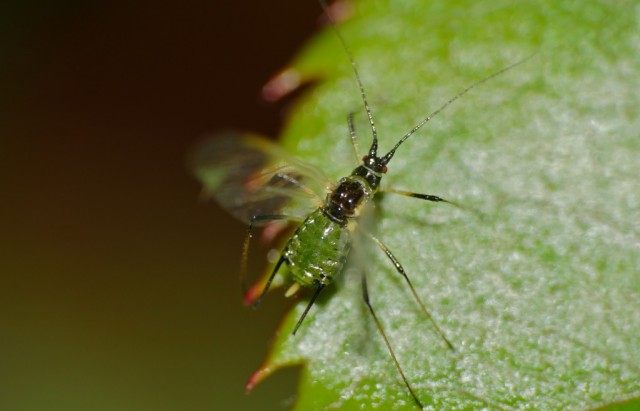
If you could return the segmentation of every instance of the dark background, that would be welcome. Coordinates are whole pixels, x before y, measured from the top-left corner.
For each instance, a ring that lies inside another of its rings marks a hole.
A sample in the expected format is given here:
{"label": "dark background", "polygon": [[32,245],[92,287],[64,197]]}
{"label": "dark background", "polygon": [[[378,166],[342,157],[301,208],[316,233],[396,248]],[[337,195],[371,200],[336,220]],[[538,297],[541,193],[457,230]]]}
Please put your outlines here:
{"label": "dark background", "polygon": [[198,186],[184,167],[185,150],[203,133],[232,127],[277,136],[286,103],[270,104],[260,99],[260,87],[287,62],[316,29],[320,9],[316,1],[230,1],[152,2],[11,1],[0,4],[0,269],[0,410],[268,410],[285,408],[294,399],[296,371],[286,371],[267,380],[248,397],[243,394],[244,381],[262,360],[287,303],[273,296],[256,313],[242,306],[236,277],[244,227],[212,204],[197,203]]}

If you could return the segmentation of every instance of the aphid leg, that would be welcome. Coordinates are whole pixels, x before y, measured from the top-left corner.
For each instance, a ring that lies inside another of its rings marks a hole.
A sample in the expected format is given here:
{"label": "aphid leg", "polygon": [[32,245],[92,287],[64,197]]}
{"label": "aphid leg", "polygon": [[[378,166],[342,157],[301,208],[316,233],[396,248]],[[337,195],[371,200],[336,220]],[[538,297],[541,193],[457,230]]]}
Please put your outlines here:
{"label": "aphid leg", "polygon": [[399,190],[391,188],[386,188],[388,189],[380,190],[380,192],[387,192],[401,195],[413,198],[435,202],[443,202],[449,204],[466,212],[470,212],[476,215],[477,217],[482,218],[484,213],[472,207],[464,206],[456,202],[449,200],[443,198],[438,196],[427,194],[416,193],[403,190]]}
{"label": "aphid leg", "polygon": [[362,277],[362,286],[363,298],[373,318],[377,328],[383,338],[389,352],[398,370],[405,385],[408,389],[416,404],[421,409],[423,409],[423,405],[414,392],[403,371],[392,348],[388,338],[370,302],[366,278],[364,274]]}
{"label": "aphid leg", "polygon": [[298,329],[307,315],[310,309],[313,305],[318,297],[320,293],[324,288],[326,284],[320,283],[318,283],[314,292],[314,293],[306,307],[303,313],[296,324],[292,333],[294,335],[295,335]]}
{"label": "aphid leg", "polygon": [[354,112],[349,112],[347,119],[350,137],[351,140],[356,162],[359,163],[361,160],[359,146],[357,140],[357,136],[354,125]]}
{"label": "aphid leg", "polygon": [[465,208],[452,201],[442,198],[438,196],[427,194],[416,193],[403,190],[399,190],[391,188],[388,188],[383,190],[379,190],[382,192],[388,192],[405,196],[434,202],[444,202],[455,206],[461,208]]}
{"label": "aphid leg", "polygon": [[243,244],[242,249],[240,269],[240,281],[242,293],[246,298],[248,287],[246,283],[249,247],[253,235],[253,229],[255,224],[258,223],[268,221],[293,219],[293,217],[285,215],[257,215],[250,218]]}
{"label": "aphid leg", "polygon": [[274,268],[265,285],[265,286],[260,295],[252,304],[252,308],[256,309],[260,304],[262,300],[268,291],[274,278],[282,264],[285,260],[283,253],[278,260]]}
{"label": "aphid leg", "polygon": [[413,295],[415,300],[419,305],[423,312],[432,323],[436,331],[448,347],[448,348],[455,352],[455,350],[452,344],[438,325],[426,307],[424,303],[417,293],[413,285],[402,266],[395,256],[391,252],[386,245],[373,235],[368,234],[371,239],[377,244],[390,260],[398,272],[398,273],[402,275],[410,289]]}

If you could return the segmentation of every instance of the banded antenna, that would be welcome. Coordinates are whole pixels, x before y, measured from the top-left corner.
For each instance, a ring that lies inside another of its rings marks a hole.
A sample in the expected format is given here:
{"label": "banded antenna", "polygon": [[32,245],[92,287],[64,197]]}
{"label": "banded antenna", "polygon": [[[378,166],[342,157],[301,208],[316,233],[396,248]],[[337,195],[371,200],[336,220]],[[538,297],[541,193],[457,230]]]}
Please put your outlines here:
{"label": "banded antenna", "polygon": [[[383,164],[387,164],[391,159],[400,145],[438,114],[451,104],[471,90],[476,87],[524,63],[533,57],[536,53],[530,55],[512,64],[497,71],[490,75],[475,82],[448,100],[441,106],[418,123],[398,141],[394,147],[386,154],[381,159]],[[369,152],[369,156],[377,156],[378,141],[377,136],[377,130],[373,119],[372,112],[368,103],[365,90],[363,85],[353,56],[343,37],[338,29],[335,21],[329,12],[329,8],[325,0],[318,0],[330,23],[346,53],[354,72],[355,76],[369,121],[371,127],[373,139]]]}
{"label": "banded antenna", "polygon": [[377,130],[373,119],[372,112],[368,103],[365,90],[361,80],[357,66],[350,50],[337,27],[337,25],[330,13],[329,8],[325,0],[318,0],[323,10],[329,21],[332,28],[335,32],[349,60],[354,72],[361,96],[369,121],[372,133],[372,143],[369,152],[369,156],[377,156],[378,139],[377,138]]}
{"label": "banded antenna", "polygon": [[510,70],[532,58],[537,53],[534,53],[482,79],[475,82],[451,98],[421,121],[417,124],[399,140],[396,144],[387,154],[382,157],[383,164],[386,164],[390,161],[398,147],[411,136],[434,117],[455,101],[477,86],[482,84]]}

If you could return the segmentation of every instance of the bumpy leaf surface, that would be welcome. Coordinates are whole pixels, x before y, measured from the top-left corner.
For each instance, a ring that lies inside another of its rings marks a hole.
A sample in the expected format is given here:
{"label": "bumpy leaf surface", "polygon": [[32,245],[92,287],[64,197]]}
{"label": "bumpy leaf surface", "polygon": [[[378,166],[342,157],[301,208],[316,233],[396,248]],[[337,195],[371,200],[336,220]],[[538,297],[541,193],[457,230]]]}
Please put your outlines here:
{"label": "bumpy leaf surface", "polygon": [[[368,243],[366,263],[355,262],[317,304],[296,336],[289,335],[307,301],[302,299],[284,321],[265,365],[269,371],[291,364],[305,364],[295,410],[338,409],[415,409],[413,404],[362,301],[357,267],[367,273],[372,301],[410,381],[428,409],[592,409],[627,400],[627,407],[640,407],[640,90],[640,6],[635,1],[446,1],[398,0],[355,2],[351,17],[339,25],[359,67],[377,122],[382,152],[387,150],[418,121],[469,84],[535,52],[534,58],[473,90],[436,117],[397,151],[382,185],[443,196],[477,212],[387,194],[377,202],[373,228],[401,261],[432,313],[458,350],[448,351],[385,256]],[[349,173],[355,164],[345,121],[348,112],[354,111],[362,151],[370,144],[370,132],[348,60],[335,35],[328,27],[319,34],[289,67],[304,78],[321,80],[297,102],[281,140],[288,149],[337,179]]]}

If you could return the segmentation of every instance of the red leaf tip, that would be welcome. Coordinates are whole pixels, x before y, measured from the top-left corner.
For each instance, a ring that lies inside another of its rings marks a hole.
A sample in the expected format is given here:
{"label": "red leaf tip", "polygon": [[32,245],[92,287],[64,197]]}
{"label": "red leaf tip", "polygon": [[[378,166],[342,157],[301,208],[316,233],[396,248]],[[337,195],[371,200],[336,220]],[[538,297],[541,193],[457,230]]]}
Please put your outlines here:
{"label": "red leaf tip", "polygon": [[269,102],[275,102],[292,92],[300,86],[301,82],[301,77],[298,71],[292,68],[289,68],[282,71],[269,80],[262,88],[262,95],[263,99]]}
{"label": "red leaf tip", "polygon": [[260,368],[253,373],[249,377],[245,386],[245,392],[248,393],[252,391],[255,386],[263,380],[269,375],[271,374],[272,370],[268,367],[263,367],[265,368]]}

